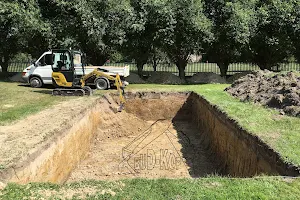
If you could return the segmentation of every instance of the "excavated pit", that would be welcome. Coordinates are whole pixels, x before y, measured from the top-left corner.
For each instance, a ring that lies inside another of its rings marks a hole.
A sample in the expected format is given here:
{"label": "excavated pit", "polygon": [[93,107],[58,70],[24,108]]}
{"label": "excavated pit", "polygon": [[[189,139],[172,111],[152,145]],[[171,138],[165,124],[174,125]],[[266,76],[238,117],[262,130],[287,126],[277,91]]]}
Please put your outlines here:
{"label": "excavated pit", "polygon": [[104,98],[100,98],[84,113],[74,118],[73,127],[58,131],[44,147],[12,167],[0,173],[1,182],[5,183],[10,182],[24,183],[33,182],[51,182],[58,183],[80,181],[85,179],[108,180],[114,180],[128,178],[191,178],[203,177],[214,174],[236,177],[250,177],[261,174],[274,175],[299,176],[299,168],[291,164],[286,163],[281,159],[280,155],[258,138],[240,127],[236,122],[228,118],[226,114],[197,94],[193,93],[169,93],[139,92],[126,94],[127,101],[124,112],[114,113],[111,108],[116,106],[117,97],[108,95]]}
{"label": "excavated pit", "polygon": [[139,93],[128,95],[125,108],[125,112],[115,114],[109,111],[102,114],[102,123],[99,127],[87,159],[82,162],[71,174],[69,181],[76,181],[84,179],[117,179],[141,177],[142,178],[163,178],[203,177],[212,174],[219,173],[218,163],[211,159],[211,152],[207,151],[207,147],[202,138],[198,128],[190,119],[189,111],[182,108],[188,97],[189,93],[165,94],[148,93],[144,94]]}
{"label": "excavated pit", "polygon": [[77,181],[85,179],[112,180],[128,178],[182,178],[189,177],[196,178],[216,174],[237,177],[249,177],[260,174],[298,176],[297,168],[285,163],[280,159],[278,154],[258,139],[245,131],[203,98],[194,93],[153,93],[128,93],[125,112],[115,114],[109,110],[102,113],[102,120],[97,132],[90,151],[87,157],[72,173],[68,181]]}

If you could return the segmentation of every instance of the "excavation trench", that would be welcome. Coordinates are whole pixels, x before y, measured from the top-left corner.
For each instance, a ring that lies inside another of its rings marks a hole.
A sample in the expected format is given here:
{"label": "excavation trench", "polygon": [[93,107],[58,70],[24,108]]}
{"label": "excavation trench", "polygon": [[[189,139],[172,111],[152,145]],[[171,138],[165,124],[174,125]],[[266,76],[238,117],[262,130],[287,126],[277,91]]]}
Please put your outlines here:
{"label": "excavation trench", "polygon": [[7,171],[6,176],[2,173],[2,180],[24,183],[38,181],[48,181],[57,183],[78,181],[86,179],[111,180],[140,177],[145,178],[167,178],[202,177],[213,174],[226,175],[234,177],[249,177],[260,174],[298,176],[300,170],[295,166],[284,162],[276,152],[256,137],[239,127],[235,121],[231,120],[214,106],[196,93],[148,93],[138,92],[126,94],[127,100],[124,112],[114,113],[111,108],[116,106],[115,97],[108,96],[99,100],[74,126],[62,134],[45,147],[43,152],[31,157],[30,161]]}
{"label": "excavation trench", "polygon": [[249,177],[260,174],[297,176],[299,172],[296,167],[283,162],[278,154],[260,140],[244,130],[202,97],[194,93],[140,93],[128,93],[125,112],[115,114],[108,110],[102,113],[102,119],[86,159],[77,166],[68,179],[69,182],[87,179],[107,179],[111,180],[136,177],[147,178],[165,178],[202,177],[215,174],[237,177]]}

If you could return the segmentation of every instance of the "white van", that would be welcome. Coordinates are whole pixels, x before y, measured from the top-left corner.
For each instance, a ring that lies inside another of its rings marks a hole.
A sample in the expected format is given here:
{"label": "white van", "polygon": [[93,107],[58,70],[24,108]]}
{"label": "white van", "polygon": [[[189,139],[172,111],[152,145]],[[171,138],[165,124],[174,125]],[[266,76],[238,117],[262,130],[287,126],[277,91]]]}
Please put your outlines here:
{"label": "white van", "polygon": [[[34,87],[36,88],[41,87],[44,85],[52,85],[52,66],[46,64],[45,60],[47,56],[52,56],[52,52],[50,51],[46,51],[48,52],[43,53],[41,57],[35,62],[31,65],[23,70],[22,74],[22,78],[32,86],[30,87]],[[84,67],[85,71],[85,75],[91,72],[95,69],[97,68],[105,72],[109,75],[115,76],[118,73],[122,79],[123,77],[128,77],[130,73],[129,70],[129,66],[120,67],[110,66],[88,66]],[[79,77],[83,75],[83,71],[81,66],[77,66],[79,67],[75,67],[75,71],[77,77],[78,75]]]}

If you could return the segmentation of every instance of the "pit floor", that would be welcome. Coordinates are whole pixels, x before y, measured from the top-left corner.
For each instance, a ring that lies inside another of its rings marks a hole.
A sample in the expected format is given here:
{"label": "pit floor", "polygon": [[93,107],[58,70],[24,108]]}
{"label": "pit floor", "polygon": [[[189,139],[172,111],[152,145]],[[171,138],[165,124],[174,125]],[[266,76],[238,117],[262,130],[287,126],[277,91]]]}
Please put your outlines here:
{"label": "pit floor", "polygon": [[[135,110],[141,105],[143,109],[136,113],[143,113],[142,117],[135,113],[126,112],[115,115],[107,109],[103,114],[103,121],[97,132],[90,151],[87,156],[71,174],[67,182],[79,181],[85,179],[106,180],[115,180],[127,178],[170,178],[203,177],[217,172],[217,167],[211,158],[210,152],[208,152],[206,146],[202,140],[199,129],[187,119],[174,120],[173,118],[184,102],[184,97],[168,97],[163,99],[147,100],[135,100],[128,102]],[[165,116],[157,116],[153,115],[153,110],[158,106],[167,110],[168,105],[178,110],[168,110],[168,112],[163,112],[160,108],[156,113],[160,112],[163,115],[170,114],[169,118]],[[148,109],[152,112],[149,119],[147,121],[145,115]]]}

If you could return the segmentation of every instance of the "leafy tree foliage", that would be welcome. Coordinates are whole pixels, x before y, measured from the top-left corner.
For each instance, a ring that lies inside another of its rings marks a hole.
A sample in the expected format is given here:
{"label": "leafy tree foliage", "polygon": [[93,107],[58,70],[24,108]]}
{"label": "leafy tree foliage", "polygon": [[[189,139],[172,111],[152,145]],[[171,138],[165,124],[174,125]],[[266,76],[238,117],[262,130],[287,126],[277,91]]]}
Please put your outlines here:
{"label": "leafy tree foliage", "polygon": [[0,64],[2,68],[2,71],[7,72],[8,64],[10,58],[11,58],[19,52],[26,51],[24,50],[29,46],[28,43],[38,36],[44,34],[48,32],[48,28],[46,24],[41,21],[40,16],[39,8],[35,0],[19,0],[15,1],[11,0],[2,0],[0,3]]}
{"label": "leafy tree foliage", "polygon": [[128,17],[128,13],[130,9],[129,2],[125,1],[107,0],[93,0],[85,1],[79,0],[75,6],[77,10],[79,18],[78,25],[81,26],[77,29],[78,37],[78,41],[80,46],[87,54],[90,58],[91,63],[101,65],[105,63],[107,59],[109,59],[110,55],[116,53],[116,49],[124,42],[125,38],[124,24]]}
{"label": "leafy tree foliage", "polygon": [[103,65],[109,57],[114,51],[113,47],[121,43],[124,38],[125,33],[121,28],[122,21],[124,20],[124,12],[128,8],[126,0],[121,2],[113,0],[76,0],[72,1],[62,0],[56,0],[44,1],[40,0],[40,4],[44,19],[44,20],[50,22],[52,31],[48,38],[50,48],[78,48],[86,52],[89,59],[89,62],[95,65]]}
{"label": "leafy tree foliage", "polygon": [[288,24],[288,31],[290,34],[290,35],[294,49],[293,50],[294,55],[297,59],[298,62],[300,62],[300,1],[298,0],[290,0],[290,1],[292,8],[292,12],[289,20],[286,20]]}
{"label": "leafy tree foliage", "polygon": [[289,32],[290,28],[288,27],[293,26],[292,22],[291,17],[293,6],[290,1],[272,0],[264,1],[266,0],[260,0],[257,4],[256,10],[258,19],[257,30],[251,39],[251,52],[252,60],[262,69],[268,69],[270,70],[279,63],[284,62],[284,60],[292,54],[293,45],[292,44]]}
{"label": "leafy tree foliage", "polygon": [[185,69],[187,65],[189,57],[192,54],[203,52],[205,45],[209,44],[213,36],[211,29],[211,23],[203,13],[203,5],[202,1],[186,0],[175,0],[173,1],[169,1],[169,5],[171,9],[173,17],[175,21],[172,25],[172,31],[171,38],[170,42],[165,44],[165,50],[169,56],[170,60],[175,63],[179,71],[179,75],[181,79],[185,79]]}
{"label": "leafy tree foliage", "polygon": [[66,48],[81,49],[86,52],[90,63],[96,65],[103,65],[108,59],[117,60],[134,60],[137,64],[139,76],[141,75],[145,63],[152,61],[155,70],[159,60],[169,60],[177,65],[181,79],[185,79],[185,69],[191,54],[198,54],[207,53],[209,62],[216,62],[220,68],[222,76],[226,75],[230,63],[240,61],[251,61],[257,63],[261,69],[269,69],[293,55],[300,61],[300,0],[250,0],[246,1],[242,0],[135,0],[126,0],[122,1],[112,0],[1,0],[0,4],[0,65],[5,72],[10,59],[20,52],[30,53],[33,57],[37,57],[48,48]]}
{"label": "leafy tree foliage", "polygon": [[210,62],[216,62],[220,69],[222,76],[226,76],[229,64],[238,60],[241,58],[243,52],[249,49],[249,45],[251,36],[255,32],[256,28],[257,19],[255,13],[255,0],[244,1],[244,0],[231,1],[225,0],[206,0],[205,6],[205,10],[208,17],[212,20],[213,24],[213,32],[215,37],[211,45],[207,50],[207,56]]}
{"label": "leafy tree foliage", "polygon": [[131,0],[130,4],[132,8],[128,19],[125,23],[125,27],[124,29],[126,33],[125,41],[121,48],[123,53],[129,57],[135,60],[138,69],[138,73],[141,77],[144,64],[148,61],[150,57],[154,55],[158,48],[164,44],[169,42],[169,35],[171,34],[172,28],[174,21],[171,14],[170,9],[165,1],[149,0]]}

